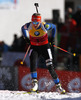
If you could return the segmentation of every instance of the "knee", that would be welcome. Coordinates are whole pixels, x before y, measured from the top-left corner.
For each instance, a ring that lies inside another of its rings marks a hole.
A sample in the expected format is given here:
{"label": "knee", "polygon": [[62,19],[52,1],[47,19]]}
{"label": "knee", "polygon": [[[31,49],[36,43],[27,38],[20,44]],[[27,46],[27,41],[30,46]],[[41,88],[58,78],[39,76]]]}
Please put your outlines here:
{"label": "knee", "polygon": [[46,60],[46,65],[53,79],[57,79],[57,77],[58,77],[56,72],[55,72],[53,64],[51,59],[47,59],[49,60]]}
{"label": "knee", "polygon": [[48,67],[53,65],[52,60],[53,59],[47,59],[46,62],[46,66]]}

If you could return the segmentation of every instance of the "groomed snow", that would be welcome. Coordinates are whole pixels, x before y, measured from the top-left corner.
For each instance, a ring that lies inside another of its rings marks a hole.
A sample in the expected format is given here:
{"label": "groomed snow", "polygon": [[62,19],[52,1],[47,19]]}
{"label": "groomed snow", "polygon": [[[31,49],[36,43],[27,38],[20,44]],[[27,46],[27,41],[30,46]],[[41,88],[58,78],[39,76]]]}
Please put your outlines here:
{"label": "groomed snow", "polygon": [[5,90],[1,90],[0,93],[0,100],[81,100],[81,93],[69,93],[66,95],[61,95],[63,94],[60,95],[59,93],[55,92],[48,92],[34,93],[30,94],[26,93],[23,91],[11,91]]}

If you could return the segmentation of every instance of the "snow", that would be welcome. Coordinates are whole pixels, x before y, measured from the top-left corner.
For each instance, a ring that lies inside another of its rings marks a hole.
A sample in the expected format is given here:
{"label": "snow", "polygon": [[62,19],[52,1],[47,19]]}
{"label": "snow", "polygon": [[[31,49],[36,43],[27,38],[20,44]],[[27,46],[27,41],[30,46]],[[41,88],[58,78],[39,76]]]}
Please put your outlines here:
{"label": "snow", "polygon": [[65,94],[60,94],[56,92],[47,92],[33,93],[29,94],[25,92],[27,91],[12,91],[4,90],[0,90],[0,100],[81,100],[81,93],[70,93],[63,95]]}

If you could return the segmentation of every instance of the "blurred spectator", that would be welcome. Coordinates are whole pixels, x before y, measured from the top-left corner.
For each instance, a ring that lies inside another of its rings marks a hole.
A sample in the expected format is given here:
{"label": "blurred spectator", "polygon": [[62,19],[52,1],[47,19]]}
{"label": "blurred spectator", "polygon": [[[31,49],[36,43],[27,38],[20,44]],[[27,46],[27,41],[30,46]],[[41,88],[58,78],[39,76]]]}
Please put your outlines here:
{"label": "blurred spectator", "polygon": [[67,17],[71,17],[72,19],[73,13],[72,7],[71,9],[70,6],[67,10],[65,17],[66,18]]}
{"label": "blurred spectator", "polygon": [[66,16],[65,22],[64,25],[62,25],[59,31],[60,35],[61,33],[61,38],[60,47],[65,48],[63,49],[68,49],[68,46],[70,46],[74,49],[75,49],[76,39],[76,26],[77,24],[75,20],[70,16]]}
{"label": "blurred spectator", "polygon": [[13,42],[11,46],[11,51],[19,51],[18,42],[18,38],[17,34],[14,34],[14,38]]}
{"label": "blurred spectator", "polygon": [[70,34],[68,33],[73,33],[74,35],[73,31],[74,33],[76,28],[77,23],[75,19],[73,17],[73,12],[72,8],[68,8],[65,16],[65,23],[64,24],[60,24],[62,25],[60,29],[59,28],[59,32],[65,33]]}
{"label": "blurred spectator", "polygon": [[1,52],[5,52],[9,51],[9,46],[8,45],[3,42],[5,41],[0,41],[0,52],[3,53]]}
{"label": "blurred spectator", "polygon": [[0,52],[3,52],[3,43],[4,45],[3,41],[0,41]]}
{"label": "blurred spectator", "polygon": [[73,17],[76,21],[77,22],[77,26],[81,26],[81,6],[78,6],[77,9],[76,13],[73,15]]}
{"label": "blurred spectator", "polygon": [[75,33],[77,23],[75,19],[72,18],[72,15],[68,14],[69,15],[66,15],[65,19],[65,23],[63,24],[62,25],[60,29],[59,28],[59,32],[64,33],[68,33],[66,34],[73,33],[74,35],[74,31]]}
{"label": "blurred spectator", "polygon": [[77,42],[76,46],[78,54],[79,53],[81,53],[81,8],[80,4],[77,8],[77,10],[73,16],[73,17],[76,21],[77,22],[77,26],[76,29],[77,27],[76,33],[77,31]]}
{"label": "blurred spectator", "polygon": [[26,51],[28,46],[27,47],[26,42],[23,37],[22,35],[18,40],[19,50],[21,52],[25,52]]}
{"label": "blurred spectator", "polygon": [[18,38],[17,34],[14,34],[14,39],[12,44],[11,47],[10,51],[19,52],[26,52],[27,48],[28,48],[28,46],[24,40],[23,36],[21,36]]}
{"label": "blurred spectator", "polygon": [[72,16],[66,16],[65,23],[66,29],[67,27],[67,32],[69,33],[73,33],[73,35],[76,31],[76,27],[77,23],[76,20],[73,19]]}

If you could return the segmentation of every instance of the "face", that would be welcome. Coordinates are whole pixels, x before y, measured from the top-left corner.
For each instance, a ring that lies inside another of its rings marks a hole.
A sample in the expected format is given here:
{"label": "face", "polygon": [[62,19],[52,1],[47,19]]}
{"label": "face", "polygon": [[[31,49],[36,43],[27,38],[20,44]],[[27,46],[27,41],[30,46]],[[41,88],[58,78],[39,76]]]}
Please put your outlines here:
{"label": "face", "polygon": [[32,24],[36,30],[38,28],[41,22],[32,22]]}

